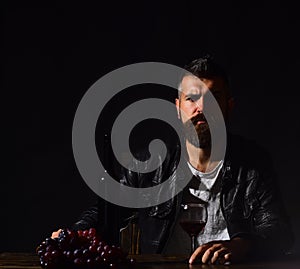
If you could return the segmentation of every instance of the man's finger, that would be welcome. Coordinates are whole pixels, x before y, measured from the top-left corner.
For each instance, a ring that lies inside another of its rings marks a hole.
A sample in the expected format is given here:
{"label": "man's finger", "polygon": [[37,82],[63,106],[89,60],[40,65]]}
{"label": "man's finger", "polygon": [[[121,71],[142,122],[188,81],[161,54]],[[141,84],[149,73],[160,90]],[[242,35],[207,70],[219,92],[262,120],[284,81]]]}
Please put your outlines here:
{"label": "man's finger", "polygon": [[212,246],[205,251],[202,257],[202,263],[207,263],[211,260],[213,256],[216,251],[222,248],[222,245],[220,244],[216,244]]}
{"label": "man's finger", "polygon": [[215,263],[222,264],[225,262],[225,257],[223,257],[229,253],[229,250],[223,247],[221,249],[217,250],[213,253],[213,255],[211,259],[211,263]]}
{"label": "man's finger", "polygon": [[197,257],[202,255],[206,250],[208,247],[209,249],[209,245],[204,245],[199,247],[198,247],[191,256],[189,260],[190,265],[191,264],[195,261]]}
{"label": "man's finger", "polygon": [[230,253],[226,254],[224,256],[225,262],[224,260],[224,265],[230,265],[231,263],[232,258],[232,254]]}
{"label": "man's finger", "polygon": [[52,232],[51,238],[53,239],[58,237],[60,232],[63,230],[61,229],[58,230],[54,232]]}

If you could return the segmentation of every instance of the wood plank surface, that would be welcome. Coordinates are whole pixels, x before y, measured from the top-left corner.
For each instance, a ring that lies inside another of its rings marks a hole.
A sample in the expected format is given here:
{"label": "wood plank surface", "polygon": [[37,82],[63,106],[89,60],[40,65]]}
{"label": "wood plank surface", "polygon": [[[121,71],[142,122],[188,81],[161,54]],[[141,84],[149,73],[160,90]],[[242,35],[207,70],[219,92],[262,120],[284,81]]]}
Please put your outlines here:
{"label": "wood plank surface", "polygon": [[[133,269],[213,269],[280,269],[300,269],[300,257],[293,257],[286,260],[276,261],[261,262],[244,264],[233,264],[229,266],[219,265],[208,265],[200,264],[190,265],[186,262],[184,262],[185,258],[184,256],[176,257],[172,257],[170,256],[166,257],[158,254],[150,255],[129,255],[129,257],[135,258],[137,262]],[[41,269],[38,256],[34,253],[22,253],[2,252],[0,255],[0,269]]]}
{"label": "wood plank surface", "polygon": [[[35,269],[41,269],[41,266],[39,264],[39,260],[38,256],[34,253],[18,253],[4,252],[0,254],[0,269],[7,268],[13,269],[17,268],[24,269],[22,268]],[[150,255],[129,255],[129,257],[135,258],[138,263],[143,264],[159,264],[166,263],[164,264],[173,263],[182,263],[185,258],[184,256],[180,257],[164,257],[160,255],[156,254],[152,254]]]}
{"label": "wood plank surface", "polygon": [[41,269],[41,267],[39,264],[39,259],[37,255],[33,253],[20,253],[2,252],[4,253],[0,253],[0,268],[13,269],[21,269],[25,268],[30,269]]}

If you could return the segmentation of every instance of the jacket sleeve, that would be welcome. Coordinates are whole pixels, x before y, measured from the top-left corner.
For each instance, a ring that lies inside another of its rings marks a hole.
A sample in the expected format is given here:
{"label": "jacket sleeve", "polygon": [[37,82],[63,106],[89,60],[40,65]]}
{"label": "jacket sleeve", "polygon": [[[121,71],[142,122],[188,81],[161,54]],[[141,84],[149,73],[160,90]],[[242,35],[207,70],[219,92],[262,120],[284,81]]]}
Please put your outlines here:
{"label": "jacket sleeve", "polygon": [[233,174],[232,187],[229,188],[229,195],[226,195],[226,200],[222,204],[234,204],[234,206],[229,206],[226,210],[226,214],[228,218],[228,228],[231,238],[238,237],[249,238],[253,243],[253,253],[255,257],[266,256],[275,256],[289,252],[293,248],[294,236],[290,220],[285,207],[284,201],[281,195],[278,183],[279,178],[273,165],[273,161],[269,152],[263,147],[255,142],[242,141],[232,147],[231,155],[232,156],[234,170]]}
{"label": "jacket sleeve", "polygon": [[258,177],[256,192],[256,197],[253,204],[253,225],[258,238],[258,251],[267,255],[283,254],[291,250],[294,241],[294,237],[289,217],[287,214],[283,200],[277,184],[277,179],[272,169],[268,170],[265,169]]}
{"label": "jacket sleeve", "polygon": [[73,224],[71,228],[75,230],[84,230],[88,229],[92,227],[98,227],[102,224],[104,224],[103,216],[104,216],[103,212],[104,208],[104,202],[103,200],[99,198],[97,202],[93,205],[84,211],[82,212],[77,221]]}
{"label": "jacket sleeve", "polygon": [[94,227],[104,240],[113,244],[120,244],[120,233],[123,228],[127,226],[131,219],[134,214],[133,210],[128,208],[122,207],[106,202],[102,199],[98,197],[98,202],[94,205],[89,208],[82,213],[77,221],[72,225],[71,229],[76,230],[86,230],[92,227]]}
{"label": "jacket sleeve", "polygon": [[248,207],[248,212],[246,215],[250,216],[248,219],[252,228],[252,238],[254,238],[255,248],[255,255],[260,256],[273,256],[284,254],[290,251],[293,245],[294,237],[289,217],[286,210],[283,198],[279,188],[278,175],[277,175],[273,165],[273,161],[268,151],[262,147],[255,144],[245,152],[252,152],[247,159],[246,171],[247,175],[247,186],[245,195],[246,203]]}

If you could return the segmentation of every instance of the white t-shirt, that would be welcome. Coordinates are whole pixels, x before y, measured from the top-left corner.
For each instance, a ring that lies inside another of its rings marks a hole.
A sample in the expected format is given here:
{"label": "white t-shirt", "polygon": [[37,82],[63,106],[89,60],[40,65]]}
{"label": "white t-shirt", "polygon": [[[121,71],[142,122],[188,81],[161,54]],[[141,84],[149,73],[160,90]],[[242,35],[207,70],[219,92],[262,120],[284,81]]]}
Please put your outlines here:
{"label": "white t-shirt", "polygon": [[226,222],[221,211],[220,200],[221,185],[220,178],[218,178],[219,173],[223,165],[223,161],[220,161],[218,165],[211,171],[207,173],[203,173],[197,170],[191,165],[188,163],[189,167],[194,175],[200,180],[202,185],[201,190],[189,189],[190,193],[195,196],[207,203],[208,218],[204,229],[199,235],[197,239],[199,245],[201,245],[211,241],[220,240],[228,240],[230,239],[227,228]]}
{"label": "white t-shirt", "polygon": [[[220,201],[220,194],[221,188],[220,183],[220,178],[218,178],[219,173],[223,165],[223,161],[219,161],[221,162],[211,171],[207,173],[203,173],[194,168],[191,164],[187,163],[192,173],[199,181],[199,188],[195,189],[189,188],[189,193],[198,198],[207,204],[208,217],[206,225],[203,231],[199,235],[197,239],[199,245],[201,245],[211,241],[220,240],[229,240],[230,238],[227,229],[226,222],[224,218],[221,210]],[[183,230],[179,224],[178,219],[175,225],[174,230],[164,250],[164,254],[168,255],[185,254],[190,254],[190,239],[188,235]]]}

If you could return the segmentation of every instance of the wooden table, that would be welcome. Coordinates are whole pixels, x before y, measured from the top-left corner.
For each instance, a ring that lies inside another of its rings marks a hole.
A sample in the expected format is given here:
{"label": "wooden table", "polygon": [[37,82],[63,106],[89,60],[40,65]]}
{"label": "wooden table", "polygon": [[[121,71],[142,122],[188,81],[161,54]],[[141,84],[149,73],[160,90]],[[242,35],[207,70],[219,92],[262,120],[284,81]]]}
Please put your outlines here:
{"label": "wooden table", "polygon": [[[221,265],[204,265],[200,264],[190,265],[182,262],[180,257],[163,257],[160,255],[137,255],[133,257],[135,257],[137,261],[135,268],[138,269],[205,269],[271,269],[300,269],[300,258],[291,258],[281,261],[266,262],[243,264]],[[14,253],[4,252],[0,254],[0,269],[41,269],[39,262],[38,256],[32,253]]]}

